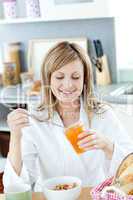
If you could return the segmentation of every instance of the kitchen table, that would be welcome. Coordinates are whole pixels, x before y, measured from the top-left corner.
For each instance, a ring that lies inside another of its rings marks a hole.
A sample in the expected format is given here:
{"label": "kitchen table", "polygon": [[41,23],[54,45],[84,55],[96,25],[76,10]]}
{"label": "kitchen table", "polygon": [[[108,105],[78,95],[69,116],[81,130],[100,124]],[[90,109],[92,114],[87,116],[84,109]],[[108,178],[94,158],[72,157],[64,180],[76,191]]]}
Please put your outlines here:
{"label": "kitchen table", "polygon": [[[92,200],[91,196],[90,195],[90,188],[83,188],[80,196],[78,200]],[[32,200],[46,200],[43,196],[43,194],[41,193],[36,192],[32,194],[34,195],[33,196]],[[4,194],[0,194],[0,200],[5,200],[5,195]]]}

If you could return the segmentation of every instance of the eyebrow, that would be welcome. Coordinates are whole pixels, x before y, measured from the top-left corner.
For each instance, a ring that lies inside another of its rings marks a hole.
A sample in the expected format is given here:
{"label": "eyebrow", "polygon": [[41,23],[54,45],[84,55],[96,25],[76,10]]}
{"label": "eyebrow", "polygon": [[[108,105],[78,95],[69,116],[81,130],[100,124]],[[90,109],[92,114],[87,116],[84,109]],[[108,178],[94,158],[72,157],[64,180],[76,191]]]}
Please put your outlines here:
{"label": "eyebrow", "polygon": [[64,75],[64,73],[63,72],[59,72],[58,70],[57,74]]}
{"label": "eyebrow", "polygon": [[[77,74],[81,73],[78,71],[76,71],[71,74],[76,74],[79,73]],[[62,75],[64,75],[64,73],[62,72],[56,72],[59,73]]]}
{"label": "eyebrow", "polygon": [[76,74],[79,73],[77,74],[81,73],[78,71],[76,71],[71,74]]}

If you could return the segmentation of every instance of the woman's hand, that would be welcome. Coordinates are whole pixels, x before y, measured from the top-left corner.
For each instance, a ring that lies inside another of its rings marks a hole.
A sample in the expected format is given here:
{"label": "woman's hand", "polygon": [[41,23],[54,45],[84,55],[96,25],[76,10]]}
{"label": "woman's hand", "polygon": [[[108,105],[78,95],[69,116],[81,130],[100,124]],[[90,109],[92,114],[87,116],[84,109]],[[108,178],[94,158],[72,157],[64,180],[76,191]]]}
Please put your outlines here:
{"label": "woman's hand", "polygon": [[94,131],[95,130],[88,130],[90,131],[86,131],[82,133],[78,136],[78,143],[79,147],[84,149],[84,151],[92,150],[96,149],[100,149],[103,150],[108,158],[109,159],[113,158],[112,157],[112,156],[114,149],[114,144],[107,138],[103,135]]}
{"label": "woman's hand", "polygon": [[18,109],[17,109],[8,114],[7,121],[11,134],[10,141],[8,157],[15,171],[19,176],[21,171],[22,166],[21,149],[21,129],[26,126],[29,126],[28,115],[26,110],[20,108]]}
{"label": "woman's hand", "polygon": [[15,110],[8,114],[7,118],[7,122],[11,133],[11,138],[14,137],[12,138],[20,139],[21,137],[21,129],[26,126],[29,126],[29,124],[27,112],[26,110],[19,108]]}

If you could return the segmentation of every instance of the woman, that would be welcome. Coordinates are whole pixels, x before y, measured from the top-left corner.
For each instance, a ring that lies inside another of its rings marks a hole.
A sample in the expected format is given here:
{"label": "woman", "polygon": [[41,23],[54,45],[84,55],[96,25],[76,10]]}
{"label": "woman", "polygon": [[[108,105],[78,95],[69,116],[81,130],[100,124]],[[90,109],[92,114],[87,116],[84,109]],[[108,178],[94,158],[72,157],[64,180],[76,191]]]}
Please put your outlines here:
{"label": "woman", "polygon": [[[104,107],[98,102],[93,93],[93,88],[92,69],[90,59],[78,45],[67,42],[61,42],[52,48],[48,53],[44,61],[42,68],[42,83],[44,87],[44,97],[42,105],[39,107],[39,111],[36,111],[36,116],[42,115],[53,121],[50,123],[44,122],[40,122],[33,118],[28,116],[27,111],[19,108],[8,115],[8,123],[11,132],[10,145],[7,162],[4,174],[4,187],[6,192],[11,184],[23,185],[27,184],[31,186],[34,191],[41,191],[41,184],[43,180],[54,176],[69,175],[76,176],[81,178],[84,186],[93,186],[101,182],[106,178],[114,175],[118,166],[123,158],[129,153],[133,151],[133,146],[128,136],[115,116],[111,108]],[[84,153],[78,155],[66,138],[64,128],[69,126],[81,120],[86,130],[79,135],[78,144],[80,148],[84,149]],[[55,125],[57,124],[61,127]]]}

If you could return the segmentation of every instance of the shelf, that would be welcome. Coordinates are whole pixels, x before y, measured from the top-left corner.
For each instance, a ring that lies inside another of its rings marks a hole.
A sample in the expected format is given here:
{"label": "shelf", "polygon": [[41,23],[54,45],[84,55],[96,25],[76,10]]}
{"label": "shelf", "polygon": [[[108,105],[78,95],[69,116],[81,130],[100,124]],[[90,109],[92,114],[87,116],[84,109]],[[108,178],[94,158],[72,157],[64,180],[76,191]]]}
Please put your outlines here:
{"label": "shelf", "polygon": [[87,17],[79,18],[81,17],[75,18],[67,18],[69,19],[65,18],[61,18],[63,19],[51,17],[52,18],[29,18],[23,17],[25,18],[21,18],[7,19],[0,19],[0,25],[17,24],[33,23],[42,22],[49,22],[60,21],[71,20],[86,19],[87,19]]}
{"label": "shelf", "polygon": [[78,20],[93,19],[107,18],[111,18],[114,16],[109,15],[111,16],[105,16],[107,17],[103,16],[100,17],[96,16],[98,17],[91,16],[93,17],[81,16],[82,17],[78,16],[74,16],[76,17],[71,16],[65,17],[65,16],[61,18],[60,16],[52,16],[48,18],[49,17],[43,18],[25,18],[27,17],[22,18],[8,19],[0,19],[0,25],[20,24],[30,23],[45,22],[52,22],[61,21],[74,20]]}
{"label": "shelf", "polygon": [[[1,17],[0,21],[0,25],[9,24],[15,24],[43,22],[52,22],[57,21],[72,20],[91,19],[110,18],[114,17],[114,4],[112,1],[102,0],[96,0],[91,2],[77,3],[65,3],[57,4],[52,1],[46,1],[41,0],[40,3],[40,12],[41,16],[37,18],[27,17],[25,12],[21,12],[24,14],[19,13],[20,15],[19,17],[12,19],[5,19]],[[21,10],[21,6],[24,6],[20,4],[20,12]]]}
{"label": "shelf", "polygon": [[41,22],[48,21],[48,20],[40,18],[17,18],[13,19],[0,19],[0,23],[1,25],[4,24],[2,25],[7,24],[13,24],[26,23],[30,23]]}

